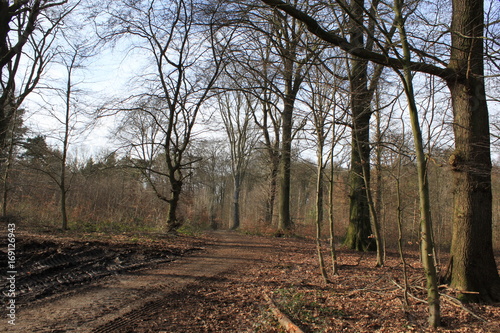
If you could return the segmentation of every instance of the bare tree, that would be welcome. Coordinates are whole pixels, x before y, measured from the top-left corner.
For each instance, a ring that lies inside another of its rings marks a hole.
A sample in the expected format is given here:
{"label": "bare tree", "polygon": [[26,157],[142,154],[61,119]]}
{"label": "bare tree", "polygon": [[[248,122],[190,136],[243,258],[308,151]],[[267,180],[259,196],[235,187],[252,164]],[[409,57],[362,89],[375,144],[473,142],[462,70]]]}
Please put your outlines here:
{"label": "bare tree", "polygon": [[[161,148],[164,170],[155,169],[150,165],[146,174],[164,177],[168,180],[170,194],[166,194],[154,186],[158,197],[168,203],[167,231],[175,231],[183,222],[176,214],[186,173],[193,161],[187,160],[186,153],[194,135],[198,117],[205,102],[210,96],[211,90],[223,67],[222,59],[229,36],[216,29],[213,23],[213,16],[206,16],[206,7],[191,0],[179,0],[166,3],[158,1],[127,1],[113,2],[114,9],[109,12],[111,24],[119,22],[119,29],[109,34],[126,34],[136,41],[134,48],[146,51],[152,65],[149,73],[137,76],[145,90],[132,98],[138,106],[137,110],[144,112],[155,124],[162,135],[156,136],[162,141],[148,143],[156,148]],[[149,181],[153,186],[155,178],[150,176]]]}
{"label": "bare tree", "polygon": [[[326,151],[328,140],[330,136],[336,141],[335,133],[336,101],[339,96],[338,91],[341,85],[334,81],[336,77],[329,74],[323,75],[320,66],[311,68],[305,80],[307,95],[305,102],[309,106],[310,112],[310,120],[315,141],[316,149],[316,210],[315,220],[316,230],[316,243],[318,259],[321,274],[325,283],[329,282],[323,258],[321,243],[324,214],[326,167],[331,160],[330,156],[334,155],[334,149],[335,145],[332,142],[330,151]],[[336,265],[334,244],[332,242],[333,271],[336,275]],[[333,225],[330,225],[331,235],[333,239]]]}
{"label": "bare tree", "polygon": [[[56,181],[60,194],[60,207],[62,223],[62,230],[68,230],[67,196],[70,186],[67,173],[68,169],[68,157],[70,145],[76,136],[84,136],[85,126],[82,127],[81,119],[84,109],[82,100],[78,101],[83,92],[77,86],[83,82],[78,77],[76,72],[80,70],[84,69],[84,63],[91,55],[92,47],[87,41],[79,41],[76,36],[70,36],[64,33],[64,44],[60,43],[61,50],[58,54],[56,61],[65,69],[64,86],[63,88],[49,87],[47,88],[55,92],[62,102],[59,106],[53,100],[47,102],[47,106],[51,117],[57,121],[61,128],[57,130],[60,134],[55,139],[59,141],[61,145],[60,168],[59,173],[52,178]],[[60,112],[61,107],[64,112]]]}
{"label": "bare tree", "polygon": [[230,92],[228,91],[219,96],[218,101],[219,109],[225,129],[228,138],[231,158],[231,167],[233,179],[233,216],[231,229],[236,229],[240,227],[240,195],[250,159],[251,153],[260,139],[254,126],[253,120],[253,116],[256,106],[260,102],[251,96],[239,91]]}
{"label": "bare tree", "polygon": [[[36,87],[45,68],[52,56],[51,47],[58,27],[63,19],[78,3],[77,2],[69,6],[64,6],[68,1],[37,0],[33,1],[11,1],[1,0],[0,5],[0,130],[0,149],[6,149],[6,138],[11,123],[15,116],[17,109],[28,95]],[[55,7],[61,7],[61,10],[51,10]]]}
{"label": "bare tree", "polygon": [[395,16],[395,24],[398,29],[401,41],[403,68],[403,73],[398,73],[401,77],[407,99],[414,144],[415,145],[418,180],[420,211],[421,256],[425,272],[427,287],[427,297],[429,308],[429,326],[434,327],[440,326],[441,320],[439,294],[437,280],[437,273],[434,258],[434,246],[430,204],[429,187],[427,172],[427,161],[424,152],[424,143],[418,115],[418,111],[413,84],[413,75],[410,64],[411,62],[411,53],[406,30],[404,24],[402,9],[403,5],[401,0],[395,0],[394,6]]}

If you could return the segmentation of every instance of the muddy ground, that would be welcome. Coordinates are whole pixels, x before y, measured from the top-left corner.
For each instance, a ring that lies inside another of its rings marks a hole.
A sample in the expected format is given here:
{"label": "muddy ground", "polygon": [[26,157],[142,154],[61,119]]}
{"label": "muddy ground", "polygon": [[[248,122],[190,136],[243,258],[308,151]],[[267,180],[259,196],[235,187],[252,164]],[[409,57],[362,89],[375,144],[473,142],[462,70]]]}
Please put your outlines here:
{"label": "muddy ground", "polygon": [[[401,263],[396,253],[388,253],[386,265],[382,268],[376,268],[374,254],[361,254],[344,250],[339,251],[340,276],[330,276],[331,283],[325,284],[318,273],[314,242],[306,239],[260,237],[227,232],[217,232],[198,236],[120,235],[20,234],[16,240],[16,258],[18,265],[16,280],[16,326],[8,325],[5,315],[0,323],[0,331],[19,332],[283,332],[270,310],[265,294],[305,332],[427,332],[425,296],[423,288],[423,276],[416,252],[408,251],[410,290],[409,304],[404,306]],[[454,291],[442,286],[440,291],[448,297],[442,297],[443,325],[439,332],[500,332],[500,304],[460,306],[453,301]],[[5,264],[6,253],[3,246],[0,255]]]}

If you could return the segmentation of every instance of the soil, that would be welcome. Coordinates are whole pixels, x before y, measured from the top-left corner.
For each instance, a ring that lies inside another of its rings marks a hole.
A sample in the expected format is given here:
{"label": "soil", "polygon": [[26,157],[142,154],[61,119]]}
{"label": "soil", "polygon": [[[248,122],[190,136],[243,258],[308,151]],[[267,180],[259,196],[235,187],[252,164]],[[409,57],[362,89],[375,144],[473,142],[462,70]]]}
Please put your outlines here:
{"label": "soil", "polygon": [[[307,239],[253,236],[232,232],[212,232],[197,236],[125,235],[62,235],[20,234],[16,240],[16,259],[19,267],[16,279],[16,326],[8,325],[5,315],[0,323],[0,331],[11,332],[269,332],[284,332],[269,310],[269,304],[264,295],[270,296],[275,305],[305,332],[418,332],[433,331],[427,329],[425,295],[423,287],[423,275],[416,251],[408,251],[410,295],[405,306],[402,289],[403,283],[401,261],[396,253],[388,252],[385,267],[375,267],[375,254],[362,254],[342,249],[338,252],[339,264],[339,275],[330,277],[331,283],[325,283],[319,274],[314,241]],[[454,299],[456,292],[442,285],[441,292],[446,295],[441,298],[443,325],[438,332],[500,332],[500,304],[483,304],[459,305]],[[4,263],[7,255],[3,249],[1,255]],[[329,267],[332,263],[326,255],[326,263]]]}

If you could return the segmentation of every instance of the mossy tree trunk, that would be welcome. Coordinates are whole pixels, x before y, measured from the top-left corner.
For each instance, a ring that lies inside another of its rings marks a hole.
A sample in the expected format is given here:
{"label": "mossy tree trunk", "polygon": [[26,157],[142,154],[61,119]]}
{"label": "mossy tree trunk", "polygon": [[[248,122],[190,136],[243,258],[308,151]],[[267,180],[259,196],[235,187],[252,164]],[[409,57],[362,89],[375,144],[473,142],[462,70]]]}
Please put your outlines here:
{"label": "mossy tree trunk", "polygon": [[[370,148],[368,143],[369,137],[369,122],[370,114],[358,107],[358,115],[353,111],[353,120],[356,124],[353,129],[352,141],[351,165],[349,177],[350,192],[349,197],[349,223],[344,243],[348,248],[360,251],[375,250],[375,243],[372,238],[372,230],[370,222],[370,212],[365,182],[370,184],[370,174],[369,170],[364,172],[363,169],[365,163],[369,163]],[[368,178],[365,181],[364,177]]]}

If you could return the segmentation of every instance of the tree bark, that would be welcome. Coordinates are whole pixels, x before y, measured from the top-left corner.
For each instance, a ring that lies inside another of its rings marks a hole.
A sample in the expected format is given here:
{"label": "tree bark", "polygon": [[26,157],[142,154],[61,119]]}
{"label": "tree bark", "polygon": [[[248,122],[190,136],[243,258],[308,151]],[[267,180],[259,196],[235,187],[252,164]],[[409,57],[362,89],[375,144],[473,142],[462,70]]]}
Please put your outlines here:
{"label": "tree bark", "polygon": [[[371,116],[370,101],[370,96],[368,89],[367,69],[368,61],[354,56],[351,61],[351,66],[349,78],[351,89],[352,132],[351,149],[350,189],[349,202],[350,207],[349,224],[344,244],[350,248],[360,251],[375,250],[376,248],[375,243],[371,237],[372,233],[370,221],[370,213],[368,199],[365,184],[370,184],[370,168],[364,166],[370,162],[369,131],[369,124]],[[364,30],[362,26],[353,20],[350,21],[350,42],[360,47],[364,47],[364,40],[363,36]],[[352,0],[351,9],[354,17],[358,18],[364,16],[364,0]]]}
{"label": "tree bark", "polygon": [[282,144],[280,157],[279,174],[279,215],[278,232],[284,232],[290,230],[292,225],[290,210],[291,178],[291,157],[292,135],[293,102],[287,100],[285,103],[284,109],[282,113]]}
{"label": "tree bark", "polygon": [[167,202],[169,206],[168,208],[167,223],[166,222],[167,228],[167,233],[174,232],[183,224],[178,218],[177,213],[178,204],[180,199],[180,194],[181,196],[183,182],[179,180],[175,179],[170,179],[171,195]]}
{"label": "tree bark", "polygon": [[234,230],[238,229],[240,226],[240,214],[239,203],[241,188],[241,176],[237,174],[233,177],[234,184],[233,191],[234,189],[233,196],[233,219],[231,229]]}
{"label": "tree bark", "polygon": [[472,294],[463,294],[463,298],[467,300],[481,299],[488,301],[500,301],[500,279],[493,254],[492,239],[492,214],[491,163],[489,121],[484,82],[483,47],[483,17],[484,9],[482,0],[453,0],[452,41],[450,68],[459,73],[457,80],[447,82],[451,92],[454,116],[455,150],[449,161],[453,171],[455,185],[454,194],[454,207],[451,255],[448,275],[452,287],[464,291],[480,292],[479,296]]}

